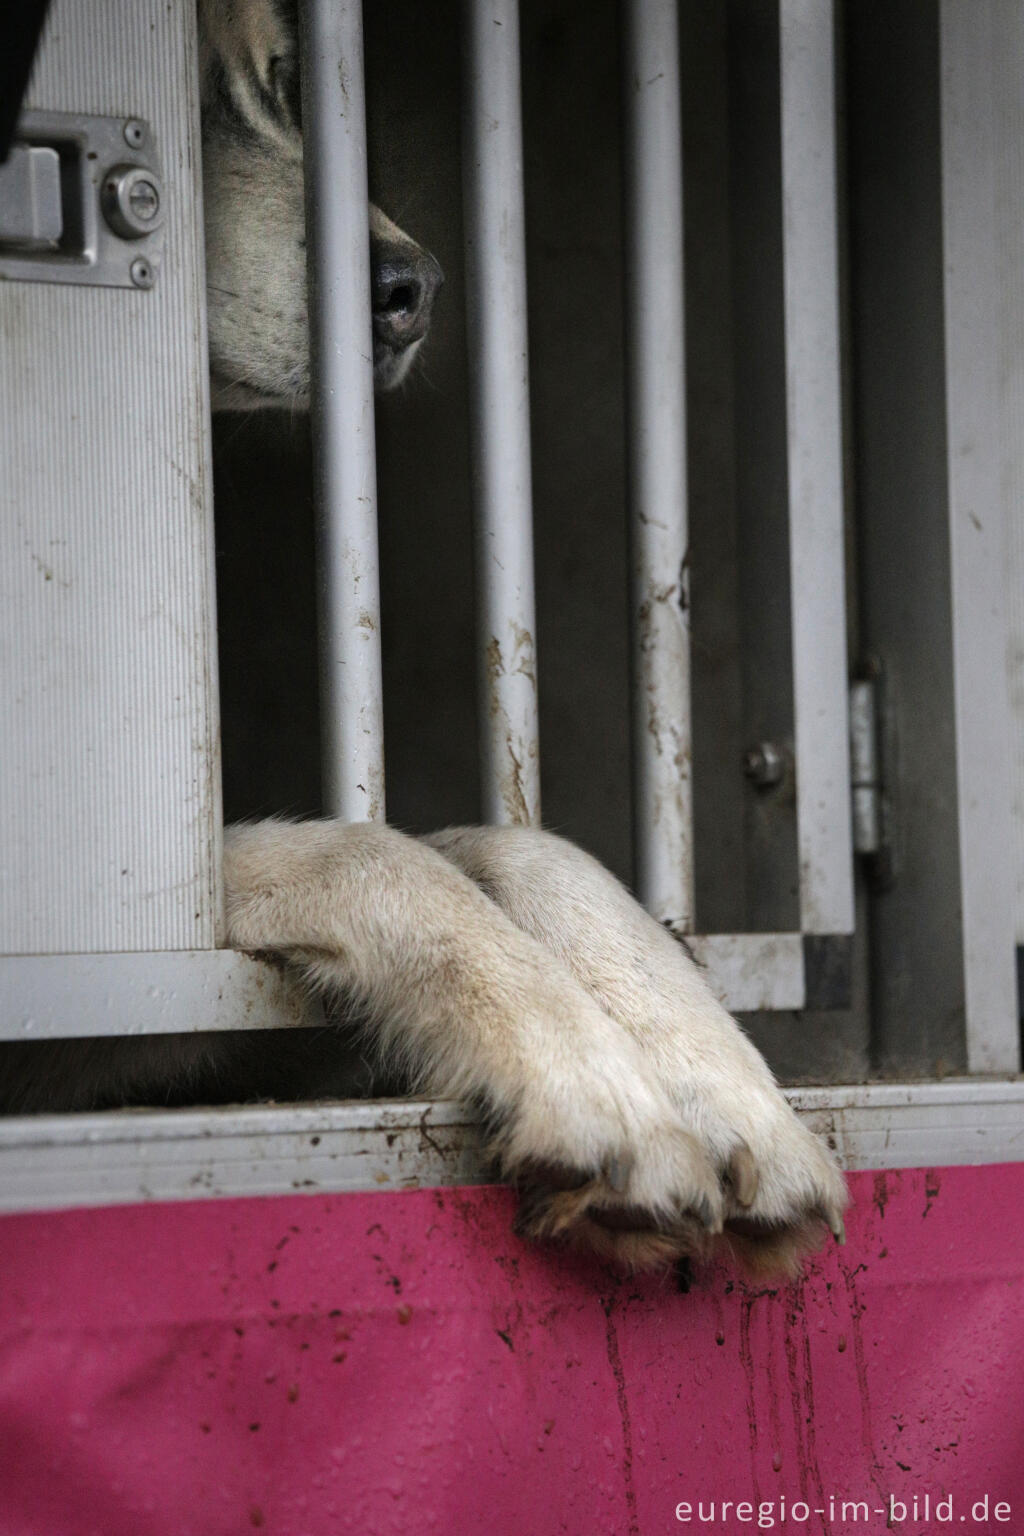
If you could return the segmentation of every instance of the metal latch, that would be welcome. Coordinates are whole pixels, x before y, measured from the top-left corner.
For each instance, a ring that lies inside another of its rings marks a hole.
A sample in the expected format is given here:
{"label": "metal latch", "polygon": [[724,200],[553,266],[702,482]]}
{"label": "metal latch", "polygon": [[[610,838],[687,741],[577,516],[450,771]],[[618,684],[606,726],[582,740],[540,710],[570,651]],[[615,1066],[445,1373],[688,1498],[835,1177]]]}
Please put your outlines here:
{"label": "metal latch", "polygon": [[164,249],[166,208],[161,171],[151,129],[144,120],[63,113],[29,111],[20,118],[9,160],[0,167],[0,279],[151,289],[157,278]]}
{"label": "metal latch", "polygon": [[63,230],[59,157],[55,149],[16,143],[6,164],[0,167],[0,249],[8,245],[22,250],[55,249]]}

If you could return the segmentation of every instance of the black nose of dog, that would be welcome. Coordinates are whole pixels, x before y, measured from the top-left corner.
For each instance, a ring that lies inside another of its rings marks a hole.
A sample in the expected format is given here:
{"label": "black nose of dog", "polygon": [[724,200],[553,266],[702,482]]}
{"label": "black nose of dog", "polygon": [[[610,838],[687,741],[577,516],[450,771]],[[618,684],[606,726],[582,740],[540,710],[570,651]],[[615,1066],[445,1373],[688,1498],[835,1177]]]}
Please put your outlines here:
{"label": "black nose of dog", "polygon": [[442,269],[434,257],[414,245],[393,245],[374,242],[371,254],[372,320],[374,338],[393,350],[401,350],[424,336],[428,329],[434,299],[444,280]]}

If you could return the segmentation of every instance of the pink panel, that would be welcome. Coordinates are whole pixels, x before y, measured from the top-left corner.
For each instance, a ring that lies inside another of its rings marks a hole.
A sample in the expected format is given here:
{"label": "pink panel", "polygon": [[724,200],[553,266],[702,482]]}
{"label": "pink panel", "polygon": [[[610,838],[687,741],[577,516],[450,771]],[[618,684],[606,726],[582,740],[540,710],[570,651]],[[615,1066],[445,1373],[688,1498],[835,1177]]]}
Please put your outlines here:
{"label": "pink panel", "polygon": [[[908,1505],[903,1531],[1024,1531],[1024,1165],[854,1176],[849,1246],[825,1253],[799,1285],[769,1292],[714,1271],[683,1296],[669,1279],[625,1279],[589,1262],[529,1248],[511,1234],[512,1196],[496,1189],[218,1201],[7,1217],[0,1228],[0,1536],[236,1536],[256,1528],[278,1536],[513,1533],[517,1536],[633,1536],[699,1528],[731,1533],[760,1529],[885,1532],[888,1496]],[[866,1511],[841,1510],[841,1500],[866,1501]]]}

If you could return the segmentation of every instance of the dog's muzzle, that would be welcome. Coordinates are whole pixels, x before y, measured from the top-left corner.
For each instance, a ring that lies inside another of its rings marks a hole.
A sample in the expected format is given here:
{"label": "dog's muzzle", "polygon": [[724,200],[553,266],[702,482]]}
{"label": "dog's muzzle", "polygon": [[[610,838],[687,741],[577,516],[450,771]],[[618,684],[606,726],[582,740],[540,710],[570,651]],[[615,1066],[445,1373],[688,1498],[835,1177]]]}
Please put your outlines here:
{"label": "dog's muzzle", "polygon": [[380,348],[397,355],[425,336],[429,327],[434,300],[444,280],[442,269],[434,257],[411,242],[399,245],[373,242],[371,252],[372,318],[375,360]]}

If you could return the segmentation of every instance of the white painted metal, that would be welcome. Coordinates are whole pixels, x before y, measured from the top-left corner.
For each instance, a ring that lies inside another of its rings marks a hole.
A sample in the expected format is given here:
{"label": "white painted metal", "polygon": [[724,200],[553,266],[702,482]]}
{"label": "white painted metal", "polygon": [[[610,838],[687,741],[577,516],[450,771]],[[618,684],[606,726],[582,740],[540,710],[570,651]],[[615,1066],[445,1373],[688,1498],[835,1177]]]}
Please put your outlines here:
{"label": "white painted metal", "polygon": [[476,537],[482,808],[487,823],[534,825],[541,820],[536,671],[525,254],[518,0],[464,0],[464,111],[463,166],[466,244],[466,292],[471,376],[470,415]]}
{"label": "white painted metal", "polygon": [[318,530],[321,708],[324,810],[351,822],[384,819],[383,729],[368,216],[361,0],[304,0],[300,6],[311,359],[311,403]]}
{"label": "white painted metal", "polygon": [[0,1039],[20,1040],[270,1028],[323,1023],[322,1011],[305,994],[294,974],[242,953],[226,950],[116,954],[12,956],[0,957]]}
{"label": "white painted metal", "polygon": [[[284,1108],[117,1112],[112,1114],[21,1117],[0,1121],[0,1209],[7,1211],[101,1205],[137,1201],[309,1192],[410,1189],[415,1187],[492,1182],[494,1175],[483,1154],[480,1129],[457,1104],[388,1101]],[[792,1089],[787,1096],[810,1127],[831,1140],[845,1169],[955,1166],[1024,1160],[1024,1082],[948,1081],[940,1083]]]}
{"label": "white painted metal", "polygon": [[[965,7],[952,0],[943,0],[941,11],[943,239],[944,243],[948,484],[953,615],[953,655],[968,1066],[973,1071],[1017,1071],[1020,1065],[1015,963],[1013,838],[1009,759],[1010,728],[1005,666],[1006,633],[1002,608],[1004,569],[1001,467],[996,168],[993,97],[996,85],[995,7]],[[1018,91],[1020,82],[1002,74],[1003,89]]]}
{"label": "white painted metal", "polygon": [[295,1108],[123,1112],[99,1115],[28,1117],[0,1121],[0,1209],[52,1208],[137,1201],[336,1191],[382,1190],[487,1182],[491,1176],[482,1154],[480,1130],[457,1105],[395,1101]]}
{"label": "white painted metal", "polygon": [[1024,75],[1024,8],[1012,0],[993,6],[995,80],[991,94],[995,134],[995,209],[998,297],[999,454],[1004,522],[1004,609],[1007,627],[1007,660],[1011,716],[1010,764],[1015,863],[1015,937],[1018,945],[1024,945],[1024,225],[1019,214],[1024,202],[1024,95],[1019,87]]}
{"label": "white painted metal", "polygon": [[765,1010],[797,1010],[805,1007],[806,995],[802,934],[796,933],[752,933],[747,934],[691,935],[686,938],[687,947],[705,972],[705,978],[716,997],[732,1012],[751,1012]]}
{"label": "white painted metal", "polygon": [[26,105],[35,109],[108,115],[134,112],[152,124],[165,173],[166,251],[158,282],[150,291],[4,282],[0,287],[0,779],[3,786],[3,846],[0,858],[0,951],[25,953],[210,948],[220,936],[220,793],[206,352],[194,7],[145,0],[126,6],[54,0]]}
{"label": "white painted metal", "polygon": [[1024,1081],[958,1080],[937,1082],[791,1089],[786,1095],[811,1129],[829,1139],[846,1170],[924,1167],[967,1166],[1024,1160]]}
{"label": "white painted metal", "polygon": [[833,11],[831,0],[780,0],[781,121],[784,289],[790,549],[798,836],[802,931],[812,934],[848,934],[854,927],[844,572],[836,200]]}
{"label": "white painted metal", "polygon": [[633,742],[635,881],[641,899],[655,917],[686,933],[693,922],[693,850],[691,784],[689,642],[687,603],[687,508],[681,119],[676,0],[626,0],[624,11],[624,86],[626,147],[627,369],[633,646]]}

